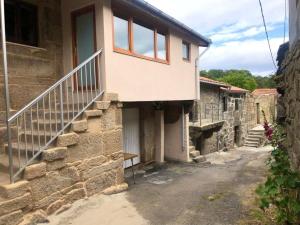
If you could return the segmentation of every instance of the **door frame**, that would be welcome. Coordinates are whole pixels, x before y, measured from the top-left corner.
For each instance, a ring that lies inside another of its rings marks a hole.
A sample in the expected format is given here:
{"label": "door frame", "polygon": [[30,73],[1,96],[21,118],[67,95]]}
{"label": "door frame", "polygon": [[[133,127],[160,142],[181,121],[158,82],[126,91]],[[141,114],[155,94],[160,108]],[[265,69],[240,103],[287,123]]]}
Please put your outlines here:
{"label": "door frame", "polygon": [[[95,6],[94,4],[78,9],[71,12],[71,21],[72,41],[72,52],[73,64],[73,68],[76,68],[78,65],[77,42],[76,17],[82,15],[86,13],[92,12],[93,14],[93,28],[94,48],[94,52],[98,51],[97,50],[97,41],[96,36],[97,38],[96,29],[96,15]],[[98,59],[95,63],[96,81],[95,80],[97,89],[99,87],[98,72],[99,74],[98,67]],[[91,88],[90,84],[89,86],[83,86],[85,87],[78,86],[79,91],[80,90],[85,90],[89,91],[89,88]],[[73,80],[74,87],[77,87],[77,75]],[[96,85],[91,85],[94,86]]]}

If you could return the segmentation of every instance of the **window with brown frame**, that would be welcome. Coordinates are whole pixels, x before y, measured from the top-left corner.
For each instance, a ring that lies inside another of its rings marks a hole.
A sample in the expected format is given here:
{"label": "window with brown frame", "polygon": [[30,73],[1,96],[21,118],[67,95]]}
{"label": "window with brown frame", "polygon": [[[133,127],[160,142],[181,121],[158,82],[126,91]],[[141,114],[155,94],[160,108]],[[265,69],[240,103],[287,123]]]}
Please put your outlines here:
{"label": "window with brown frame", "polygon": [[190,44],[188,42],[184,41],[182,43],[182,48],[183,60],[190,61]]}
{"label": "window with brown frame", "polygon": [[168,48],[168,37],[166,33],[158,31],[158,29],[147,25],[130,17],[126,17],[117,15],[114,15],[113,20],[114,51],[117,52],[154,61],[165,63],[169,63]]}
{"label": "window with brown frame", "polygon": [[7,41],[34,46],[38,46],[38,25],[37,21],[38,17],[37,12],[37,6],[18,0],[5,0],[5,22]]}

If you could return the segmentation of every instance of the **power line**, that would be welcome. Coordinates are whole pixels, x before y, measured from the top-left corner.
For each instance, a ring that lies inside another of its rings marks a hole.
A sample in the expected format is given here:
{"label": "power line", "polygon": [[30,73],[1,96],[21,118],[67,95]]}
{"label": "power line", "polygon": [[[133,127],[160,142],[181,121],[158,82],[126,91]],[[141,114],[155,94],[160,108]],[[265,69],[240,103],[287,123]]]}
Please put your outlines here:
{"label": "power line", "polygon": [[260,7],[263,21],[264,26],[267,40],[270,53],[270,55],[272,59],[273,64],[275,69],[277,70],[277,66],[275,62],[271,47],[270,42],[270,41],[267,28],[264,14],[263,10],[263,6],[262,5],[261,0],[259,0]]}

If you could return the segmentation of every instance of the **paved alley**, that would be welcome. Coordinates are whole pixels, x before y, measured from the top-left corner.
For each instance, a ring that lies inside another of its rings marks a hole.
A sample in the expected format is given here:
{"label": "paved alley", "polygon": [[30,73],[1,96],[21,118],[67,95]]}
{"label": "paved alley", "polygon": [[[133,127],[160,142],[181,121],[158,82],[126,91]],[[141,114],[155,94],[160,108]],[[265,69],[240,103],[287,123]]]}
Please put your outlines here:
{"label": "paved alley", "polygon": [[251,148],[243,147],[230,152],[214,153],[206,157],[212,165],[205,165],[174,163],[169,163],[161,168],[150,168],[144,173],[140,171],[137,175],[137,184],[133,185],[131,177],[127,179],[129,186],[129,191],[118,194],[109,196],[98,195],[85,200],[81,200],[77,202],[68,210],[60,214],[49,217],[51,225],[136,225],[152,224],[157,225],[173,224],[200,225],[232,225],[239,224],[239,221],[248,215],[248,211],[247,204],[249,196],[253,191],[259,182],[263,181],[266,174],[265,162],[271,149],[270,147],[258,148]]}

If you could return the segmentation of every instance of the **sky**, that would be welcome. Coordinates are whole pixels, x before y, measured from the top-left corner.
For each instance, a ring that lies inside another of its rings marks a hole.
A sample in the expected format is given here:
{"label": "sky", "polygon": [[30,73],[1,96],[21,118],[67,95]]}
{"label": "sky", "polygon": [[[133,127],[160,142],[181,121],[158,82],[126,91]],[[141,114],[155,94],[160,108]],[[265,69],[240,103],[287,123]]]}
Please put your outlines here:
{"label": "sky", "polygon": [[[256,75],[265,76],[274,73],[275,69],[269,51],[262,19],[258,0],[145,0],[148,2],[173,17],[184,23],[196,31],[209,38],[213,41],[211,48],[205,54],[201,60],[200,65],[201,69],[247,69]],[[278,47],[284,42],[284,30],[285,0],[262,0],[265,17],[270,38],[272,51],[276,60]],[[286,34],[288,40],[288,30]],[[286,23],[288,28],[288,21]]]}

